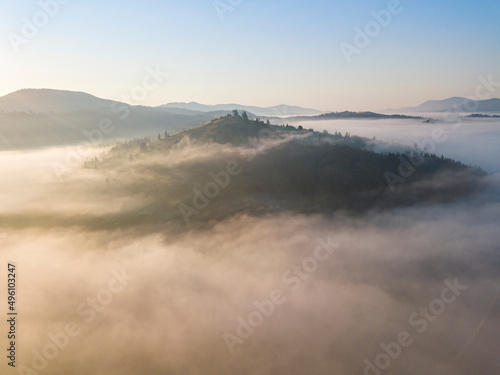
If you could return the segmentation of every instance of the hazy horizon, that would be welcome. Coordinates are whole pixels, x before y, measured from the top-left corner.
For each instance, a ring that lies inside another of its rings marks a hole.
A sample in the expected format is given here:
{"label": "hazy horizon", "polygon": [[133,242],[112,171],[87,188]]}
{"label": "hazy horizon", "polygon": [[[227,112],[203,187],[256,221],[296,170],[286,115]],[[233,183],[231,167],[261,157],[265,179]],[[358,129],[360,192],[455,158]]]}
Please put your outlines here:
{"label": "hazy horizon", "polygon": [[[203,112],[208,111],[225,110],[230,111],[234,109],[244,110],[247,106],[251,111],[252,107],[263,109],[277,109],[266,115],[278,118],[282,117],[305,116],[312,116],[325,113],[350,111],[355,112],[348,108],[334,111],[329,109],[309,108],[302,106],[297,103],[288,103],[280,102],[270,106],[262,107],[247,103],[200,103],[195,101],[177,102],[170,102],[155,106],[150,106],[143,104],[134,103],[130,104],[125,101],[113,100],[104,97],[100,97],[90,92],[65,90],[52,88],[23,88],[0,97],[0,99],[9,97],[28,92],[32,95],[38,91],[43,91],[50,95],[48,98],[33,96],[34,104],[37,99],[48,100],[52,100],[52,104],[60,105],[62,109],[55,112],[65,112],[64,107],[70,98],[55,98],[49,99],[52,93],[56,93],[61,95],[70,94],[83,94],[103,101],[103,106],[112,106],[120,103],[142,107],[157,108],[163,107],[167,108],[180,109],[192,107],[191,110]],[[448,117],[465,116],[472,113],[480,113],[489,112],[495,114],[500,113],[500,106],[493,111],[484,111],[480,109],[463,107],[466,100],[477,102],[487,101],[491,99],[498,100],[500,99],[490,95],[485,99],[481,96],[471,96],[466,98],[454,96],[447,98],[438,99],[432,98],[420,103],[413,105],[409,105],[399,108],[389,108],[379,109],[373,112],[404,115],[446,119]],[[432,102],[439,102],[443,103],[452,100],[458,103],[457,108],[450,104],[447,110],[436,112],[422,110],[416,111],[408,110]],[[494,81],[489,81],[484,77],[480,77],[478,87],[482,90],[490,89],[493,94],[496,91],[487,86],[487,82],[493,82],[493,89],[496,84]],[[288,113],[277,110],[279,106],[297,107],[303,109],[305,112]],[[53,110],[44,109],[43,105],[37,104],[38,109],[33,112],[52,112]],[[12,109],[7,106],[1,109],[4,112],[16,112],[20,110],[16,109]],[[23,99],[16,99],[19,105]],[[90,105],[88,109],[98,109]],[[308,110],[314,110],[316,113],[309,113]],[[368,112],[366,109],[358,112]],[[84,104],[82,108],[86,108]],[[91,98],[84,98],[87,100]],[[175,104],[179,105],[177,108]]]}
{"label": "hazy horizon", "polygon": [[[0,327],[0,374],[11,375],[466,375],[500,375],[500,48],[500,1],[362,0],[278,0],[270,1],[230,0],[126,1],[28,0],[0,2],[0,279],[0,300],[4,307]],[[189,103],[171,109],[167,103]]]}

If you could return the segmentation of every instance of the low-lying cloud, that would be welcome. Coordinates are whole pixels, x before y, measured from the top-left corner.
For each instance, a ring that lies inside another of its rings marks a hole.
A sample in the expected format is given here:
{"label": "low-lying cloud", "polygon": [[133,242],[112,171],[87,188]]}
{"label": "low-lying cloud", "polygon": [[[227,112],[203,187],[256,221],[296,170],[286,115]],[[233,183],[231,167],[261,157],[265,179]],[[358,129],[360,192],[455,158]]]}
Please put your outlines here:
{"label": "low-lying cloud", "polygon": [[[155,231],[124,225],[101,229],[46,223],[5,227],[0,230],[0,255],[4,262],[15,261],[18,267],[20,320],[18,364],[31,374],[175,374],[379,374],[485,374],[498,373],[500,349],[498,294],[500,290],[499,175],[491,175],[490,189],[453,203],[398,209],[352,217],[341,213],[329,217],[282,212],[257,216],[242,214],[217,221],[212,227],[197,230],[195,226],[174,234],[168,230],[169,222],[159,223]],[[141,205],[149,198],[135,193],[129,186],[136,181],[133,171],[111,175],[100,169],[79,171],[67,180],[27,185],[38,199],[37,212],[49,211],[72,216],[86,209],[95,216],[121,212],[120,199],[131,200],[122,204]],[[224,333],[238,337],[238,325],[257,309],[255,303],[269,300],[276,289],[282,291],[281,303],[242,341],[229,350]],[[328,258],[311,268],[304,261],[312,256],[320,241],[338,244]],[[221,161],[236,152],[229,148],[208,146],[198,154],[183,155],[209,162],[218,151]],[[34,202],[28,199],[2,209],[2,213],[29,213]],[[393,359],[385,349],[403,337],[406,344]],[[183,164],[174,152],[164,159],[168,166]],[[452,302],[450,284],[465,286]],[[375,367],[385,363],[381,353],[390,358],[387,368]]]}

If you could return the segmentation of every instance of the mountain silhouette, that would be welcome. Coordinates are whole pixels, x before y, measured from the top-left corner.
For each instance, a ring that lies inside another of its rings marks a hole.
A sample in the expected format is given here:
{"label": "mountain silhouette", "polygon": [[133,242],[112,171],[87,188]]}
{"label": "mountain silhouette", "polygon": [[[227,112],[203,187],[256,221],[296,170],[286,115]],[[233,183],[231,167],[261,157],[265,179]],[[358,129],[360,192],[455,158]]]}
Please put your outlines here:
{"label": "mountain silhouette", "polygon": [[89,94],[82,92],[48,89],[23,89],[4,96],[0,98],[0,111],[9,112],[57,113],[63,113],[87,110],[95,110],[110,107],[114,101],[99,98]]}
{"label": "mountain silhouette", "polygon": [[[406,112],[500,112],[500,99],[495,98],[487,100],[476,100],[460,97],[453,97],[443,100],[433,100],[427,101],[415,107],[407,107],[398,109],[397,111]],[[389,111],[395,111],[394,109]]]}
{"label": "mountain silhouette", "polygon": [[230,111],[235,109],[241,111],[246,111],[254,114],[258,116],[269,116],[267,117],[278,116],[280,117],[285,116],[308,115],[314,115],[323,113],[323,112],[315,109],[299,107],[299,106],[280,105],[269,107],[264,107],[250,106],[238,104],[227,104],[207,105],[194,102],[187,103],[183,102],[173,102],[175,103],[170,103],[160,106],[163,108],[169,108],[186,109],[194,111],[210,112],[211,111],[222,111],[220,110]]}

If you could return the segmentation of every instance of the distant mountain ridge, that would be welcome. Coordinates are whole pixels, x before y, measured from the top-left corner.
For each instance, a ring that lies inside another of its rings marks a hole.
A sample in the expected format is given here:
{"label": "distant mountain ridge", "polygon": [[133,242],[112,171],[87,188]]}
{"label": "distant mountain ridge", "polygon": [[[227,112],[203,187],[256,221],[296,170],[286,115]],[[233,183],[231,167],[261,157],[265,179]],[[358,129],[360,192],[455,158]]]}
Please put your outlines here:
{"label": "distant mountain ridge", "polygon": [[[172,134],[197,127],[224,116],[236,109],[241,113],[245,110],[251,119],[260,118],[260,119],[273,118],[275,123],[291,121],[331,119],[343,119],[356,118],[361,119],[394,118],[405,119],[418,117],[413,116],[385,115],[372,112],[337,112],[324,114],[315,110],[291,106],[280,106],[265,108],[229,104],[217,106],[206,106],[202,104],[186,104],[187,108],[178,108],[171,104],[159,107],[135,106],[111,100],[104,99],[82,92],[78,92],[48,89],[25,89],[0,97],[0,150],[12,150],[76,144],[87,141],[89,137],[84,134],[93,134],[93,139],[101,139],[106,142],[118,139],[137,137],[155,137],[166,132]],[[479,113],[489,112],[500,100],[494,99],[471,108],[472,113]],[[103,123],[110,121],[112,130],[108,135],[99,130]],[[307,110],[318,112],[307,117],[291,114],[298,111],[302,112]],[[462,98],[451,98],[446,104],[451,105]],[[419,108],[423,111],[430,111],[426,106]],[[225,134],[230,135],[232,130],[228,128]],[[440,108],[433,107],[431,111],[435,111]],[[261,115],[271,112],[271,116]]]}
{"label": "distant mountain ridge", "polygon": [[386,112],[396,112],[394,111],[403,112],[469,112],[473,113],[478,112],[500,112],[500,99],[495,98],[486,100],[474,100],[461,97],[452,97],[444,100],[433,100],[427,101],[415,107],[408,107],[397,109],[391,109]]}
{"label": "distant mountain ridge", "polygon": [[314,109],[300,107],[298,106],[280,105],[269,107],[248,106],[239,104],[227,104],[207,105],[194,102],[187,103],[183,102],[174,102],[159,106],[162,108],[169,108],[186,109],[194,111],[208,112],[225,110],[230,111],[235,109],[241,111],[247,111],[259,116],[285,116],[308,115],[314,115],[323,113],[325,112]]}
{"label": "distant mountain ridge", "polygon": [[413,119],[422,120],[424,117],[416,116],[408,116],[404,115],[396,114],[389,115],[372,112],[360,112],[345,111],[341,112],[334,112],[313,116],[302,116],[288,117],[281,120],[298,121],[317,121],[326,120],[349,119]]}
{"label": "distant mountain ridge", "polygon": [[[21,112],[44,113],[66,113],[78,111],[84,111],[99,110],[105,108],[109,108],[113,105],[134,106],[121,102],[100,98],[84,92],[52,89],[23,89],[6,95],[0,98],[0,112]],[[229,104],[207,105],[194,102],[189,103],[177,102],[154,107],[140,106],[144,108],[148,108],[156,110],[161,109],[173,114],[182,115],[199,115],[209,113],[216,115],[230,112],[234,110],[245,111],[250,115],[257,116],[282,116],[315,115],[320,114],[325,112],[314,109],[296,106],[282,105],[267,107],[248,106],[239,104]]]}
{"label": "distant mountain ridge", "polygon": [[[108,142],[117,139],[150,136],[155,136],[166,131],[171,134],[188,128],[200,126],[218,117],[225,115],[230,111],[204,112],[142,106],[132,106],[125,103],[99,98],[83,92],[78,92],[48,89],[25,89],[0,97],[0,150],[14,150],[76,144],[93,140]],[[108,123],[111,131],[105,134],[101,129],[102,123]]]}
{"label": "distant mountain ridge", "polygon": [[112,100],[102,99],[87,93],[71,91],[48,89],[23,89],[4,96],[0,98],[0,111],[7,112],[22,112],[45,113],[65,113],[86,110],[96,110],[109,107],[114,103]]}

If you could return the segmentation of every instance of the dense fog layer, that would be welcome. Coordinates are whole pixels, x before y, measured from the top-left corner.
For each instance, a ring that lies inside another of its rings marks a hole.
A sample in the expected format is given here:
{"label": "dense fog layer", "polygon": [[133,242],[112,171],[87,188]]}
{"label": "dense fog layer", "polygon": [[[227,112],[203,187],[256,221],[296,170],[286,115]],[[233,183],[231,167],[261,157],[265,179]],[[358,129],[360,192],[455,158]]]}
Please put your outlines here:
{"label": "dense fog layer", "polygon": [[[221,221],[211,229],[185,231],[172,237],[160,229],[154,234],[139,227],[119,227],[90,231],[78,226],[67,227],[56,224],[10,226],[0,230],[0,256],[4,264],[11,260],[17,264],[19,297],[19,369],[10,373],[81,374],[361,374],[442,374],[499,373],[500,344],[498,294],[500,290],[499,224],[500,214],[500,176],[489,175],[490,188],[456,203],[400,209],[353,218],[342,214],[329,217],[284,213],[257,217],[243,214]],[[64,214],[118,212],[124,203],[121,196],[114,197],[105,181],[109,176],[104,171],[72,168],[65,178],[57,178],[53,170],[54,161],[64,162],[68,150],[55,149],[28,153],[0,153],[2,179],[0,216],[7,214],[37,215],[46,211]],[[500,139],[492,123],[462,125],[441,147],[463,144],[453,149],[458,159],[496,170],[486,137]],[[413,137],[428,137],[432,125],[372,122],[379,130],[351,121],[316,126],[408,144]],[[170,153],[168,163],[182,167],[182,159],[230,156],[229,149],[207,146],[194,153],[195,147]],[[480,147],[484,154],[469,151]],[[478,161],[466,160],[469,154]],[[5,301],[5,287],[0,294]]]}
{"label": "dense fog layer", "polygon": [[390,145],[402,144],[408,146],[413,147],[415,143],[422,147],[429,147],[435,153],[460,160],[465,163],[480,166],[489,173],[500,173],[500,149],[497,144],[500,137],[500,119],[477,119],[463,118],[456,114],[445,115],[439,114],[425,114],[422,116],[429,116],[439,121],[432,123],[423,123],[419,120],[342,120],[299,122],[306,128],[313,128],[317,130],[340,131],[343,135],[345,132],[370,138],[374,137],[378,140],[386,142]]}

